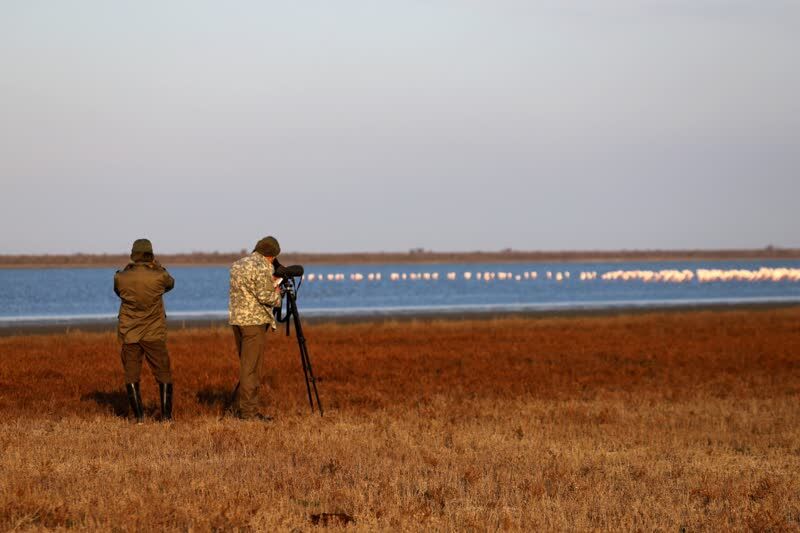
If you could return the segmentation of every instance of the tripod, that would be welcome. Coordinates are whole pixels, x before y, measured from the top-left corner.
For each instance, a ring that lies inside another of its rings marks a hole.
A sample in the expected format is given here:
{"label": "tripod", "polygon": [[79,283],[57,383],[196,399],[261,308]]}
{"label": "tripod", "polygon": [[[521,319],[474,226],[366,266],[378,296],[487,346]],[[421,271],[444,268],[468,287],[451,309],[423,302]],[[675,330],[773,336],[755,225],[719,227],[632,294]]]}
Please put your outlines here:
{"label": "tripod", "polygon": [[290,327],[292,319],[294,320],[295,330],[299,348],[302,369],[304,374],[308,398],[312,414],[314,411],[314,399],[319,410],[320,416],[323,416],[323,408],[320,401],[310,359],[309,356],[296,302],[296,288],[294,277],[288,276],[283,278],[280,286],[286,302],[286,316],[282,318],[282,307],[277,309],[277,322],[286,323],[286,335],[290,337]]}

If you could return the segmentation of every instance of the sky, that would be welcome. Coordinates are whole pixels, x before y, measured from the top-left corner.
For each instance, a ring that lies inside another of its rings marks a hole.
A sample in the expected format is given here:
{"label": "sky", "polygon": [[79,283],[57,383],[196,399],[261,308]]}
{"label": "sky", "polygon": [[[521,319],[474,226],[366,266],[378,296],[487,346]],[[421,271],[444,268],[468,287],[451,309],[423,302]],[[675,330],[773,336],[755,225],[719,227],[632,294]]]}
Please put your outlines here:
{"label": "sky", "polygon": [[495,1],[445,0],[272,2],[3,0],[0,13],[0,254],[45,253],[125,253],[135,238],[150,237],[158,253],[250,249],[261,236],[275,234],[286,252],[405,251],[415,247],[441,251],[501,250],[581,250],[800,247],[800,1],[714,0]]}

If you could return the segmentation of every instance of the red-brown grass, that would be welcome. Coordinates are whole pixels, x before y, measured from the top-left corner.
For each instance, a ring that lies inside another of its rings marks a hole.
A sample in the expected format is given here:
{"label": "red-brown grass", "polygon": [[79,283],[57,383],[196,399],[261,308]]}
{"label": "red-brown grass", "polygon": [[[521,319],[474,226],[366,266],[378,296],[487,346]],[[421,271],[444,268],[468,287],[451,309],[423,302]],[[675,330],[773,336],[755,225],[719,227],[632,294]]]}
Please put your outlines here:
{"label": "red-brown grass", "polygon": [[143,370],[142,388],[149,418],[143,427],[129,422],[116,337],[108,332],[0,338],[0,529],[78,527],[96,529],[276,529],[346,527],[359,529],[674,530],[799,530],[800,521],[800,308],[778,310],[669,313],[624,316],[306,325],[306,334],[326,415],[310,416],[296,342],[279,332],[269,335],[263,395],[266,411],[277,418],[271,425],[220,417],[238,370],[231,332],[224,328],[177,331],[169,338],[176,392],[175,424],[158,424],[155,385],[147,368]]}

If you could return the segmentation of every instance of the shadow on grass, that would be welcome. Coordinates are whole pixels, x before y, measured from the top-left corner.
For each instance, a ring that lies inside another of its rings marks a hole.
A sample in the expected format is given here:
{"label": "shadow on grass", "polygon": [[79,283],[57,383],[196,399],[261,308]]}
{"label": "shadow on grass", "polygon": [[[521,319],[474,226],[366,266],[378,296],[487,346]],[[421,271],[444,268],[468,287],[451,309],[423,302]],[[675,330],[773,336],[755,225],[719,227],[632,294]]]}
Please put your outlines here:
{"label": "shadow on grass", "polygon": [[129,404],[127,394],[124,390],[119,390],[115,391],[94,391],[81,397],[81,401],[93,401],[103,408],[111,408],[115,416],[125,418],[129,412]]}
{"label": "shadow on grass", "polygon": [[199,391],[196,396],[198,402],[203,405],[210,407],[215,407],[225,409],[229,407],[232,402],[235,390],[221,388],[206,388]]}

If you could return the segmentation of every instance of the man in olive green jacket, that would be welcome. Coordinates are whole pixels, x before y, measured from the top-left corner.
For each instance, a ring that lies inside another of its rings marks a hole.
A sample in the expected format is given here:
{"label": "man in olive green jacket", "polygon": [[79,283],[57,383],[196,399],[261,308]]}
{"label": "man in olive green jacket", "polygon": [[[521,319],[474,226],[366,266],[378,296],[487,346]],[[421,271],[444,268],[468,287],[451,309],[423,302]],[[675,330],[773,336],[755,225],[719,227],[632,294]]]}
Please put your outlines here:
{"label": "man in olive green jacket", "polygon": [[130,263],[122,270],[116,272],[114,279],[114,290],[121,300],[118,318],[118,337],[122,345],[121,356],[125,377],[126,387],[131,407],[138,423],[143,423],[143,414],[139,383],[143,354],[159,386],[162,421],[172,421],[172,402],[173,388],[169,357],[166,345],[166,316],[162,296],[174,287],[174,278],[155,260],[151,242],[146,239],[138,239],[133,243]]}
{"label": "man in olive green jacket", "polygon": [[281,305],[281,292],[275,285],[273,261],[280,252],[279,242],[271,235],[259,241],[251,255],[245,257],[232,264],[230,271],[229,311],[229,323],[232,327],[240,361],[239,382],[235,395],[233,411],[241,418],[248,419],[271,420],[259,412],[258,391],[262,377],[262,367],[267,328],[276,329],[272,308]]}

